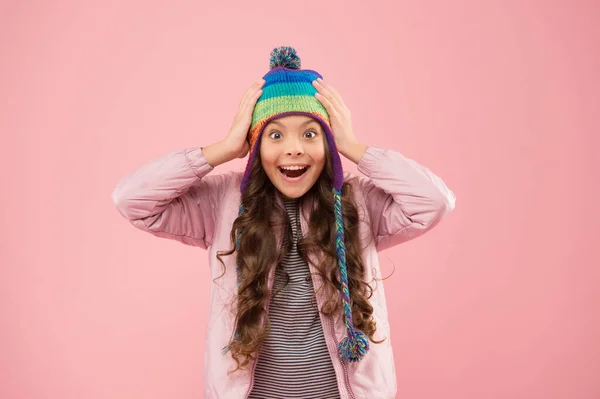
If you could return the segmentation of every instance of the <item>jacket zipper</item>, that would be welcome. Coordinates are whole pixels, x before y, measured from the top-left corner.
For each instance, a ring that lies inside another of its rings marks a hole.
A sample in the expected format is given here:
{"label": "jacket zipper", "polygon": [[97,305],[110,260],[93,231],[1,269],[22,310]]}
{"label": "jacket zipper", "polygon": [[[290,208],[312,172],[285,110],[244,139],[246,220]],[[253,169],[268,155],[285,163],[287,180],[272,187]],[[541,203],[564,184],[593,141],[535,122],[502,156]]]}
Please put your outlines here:
{"label": "jacket zipper", "polygon": [[342,366],[344,374],[344,381],[346,385],[346,388],[350,395],[352,399],[356,399],[356,398],[351,388],[349,381],[348,373],[346,365],[343,359],[339,356],[338,349],[338,343],[334,327],[333,318],[330,314],[328,316],[330,327],[332,337],[333,336],[335,344],[336,354]]}

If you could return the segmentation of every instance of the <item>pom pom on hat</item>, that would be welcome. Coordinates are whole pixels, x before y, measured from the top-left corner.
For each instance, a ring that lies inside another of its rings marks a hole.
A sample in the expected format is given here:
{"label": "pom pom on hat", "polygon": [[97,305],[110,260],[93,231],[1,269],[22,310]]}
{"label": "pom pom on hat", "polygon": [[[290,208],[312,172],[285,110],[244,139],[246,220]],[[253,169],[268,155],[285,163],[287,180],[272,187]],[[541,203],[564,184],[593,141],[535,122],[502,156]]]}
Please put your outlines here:
{"label": "pom pom on hat", "polygon": [[300,59],[296,53],[296,51],[293,47],[285,46],[280,46],[275,48],[271,51],[270,58],[270,69],[273,69],[277,67],[282,67],[290,69],[301,69],[301,63]]}

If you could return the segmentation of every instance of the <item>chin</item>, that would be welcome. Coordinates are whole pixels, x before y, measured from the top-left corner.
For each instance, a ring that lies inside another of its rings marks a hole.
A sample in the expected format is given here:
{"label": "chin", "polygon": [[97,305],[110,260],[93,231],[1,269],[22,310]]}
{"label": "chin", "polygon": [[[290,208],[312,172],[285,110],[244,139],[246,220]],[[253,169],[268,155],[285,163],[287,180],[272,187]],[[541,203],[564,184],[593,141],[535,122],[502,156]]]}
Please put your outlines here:
{"label": "chin", "polygon": [[284,195],[289,198],[299,198],[301,197],[309,191],[312,186],[313,185],[305,186],[301,186],[293,187],[283,186],[278,184],[274,186],[278,189],[278,191]]}

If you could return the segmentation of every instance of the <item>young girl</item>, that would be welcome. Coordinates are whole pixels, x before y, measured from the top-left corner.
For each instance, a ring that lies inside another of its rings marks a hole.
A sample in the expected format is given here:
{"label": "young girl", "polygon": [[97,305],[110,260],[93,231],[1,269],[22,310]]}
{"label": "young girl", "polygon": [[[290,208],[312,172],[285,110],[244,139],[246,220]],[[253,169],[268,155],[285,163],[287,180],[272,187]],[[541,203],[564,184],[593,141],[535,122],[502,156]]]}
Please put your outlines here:
{"label": "young girl", "polygon": [[[455,197],[442,180],[425,167],[391,149],[363,145],[354,134],[349,111],[338,92],[313,70],[302,70],[294,48],[278,47],[271,52],[270,71],[245,93],[228,136],[214,144],[171,152],[146,164],[120,181],[111,196],[120,213],[138,228],[157,236],[208,249],[211,275],[209,315],[204,358],[204,390],[206,398],[395,398],[397,389],[389,323],[377,252],[424,234],[454,208]],[[250,153],[245,172],[211,173],[216,166]],[[354,162],[364,177],[343,172],[339,153]]]}

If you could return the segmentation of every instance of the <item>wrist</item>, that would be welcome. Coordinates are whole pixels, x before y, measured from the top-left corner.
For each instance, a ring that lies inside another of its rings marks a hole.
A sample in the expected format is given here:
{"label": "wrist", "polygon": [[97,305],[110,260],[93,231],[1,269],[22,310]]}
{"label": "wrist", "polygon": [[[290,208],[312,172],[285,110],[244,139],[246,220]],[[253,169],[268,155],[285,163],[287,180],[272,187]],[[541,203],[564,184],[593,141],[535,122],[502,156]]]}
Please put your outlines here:
{"label": "wrist", "polygon": [[233,148],[224,140],[215,143],[211,145],[202,147],[202,152],[207,161],[210,166],[214,167],[232,160],[235,158],[230,149]]}
{"label": "wrist", "polygon": [[345,157],[352,161],[356,164],[358,164],[363,154],[367,149],[369,147],[357,141],[353,142],[349,142],[338,147],[338,151]]}
{"label": "wrist", "polygon": [[224,139],[218,143],[221,152],[222,152],[224,159],[226,159],[225,163],[226,162],[233,160],[237,158],[239,154],[233,152],[232,149],[235,147],[226,139]]}

